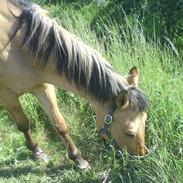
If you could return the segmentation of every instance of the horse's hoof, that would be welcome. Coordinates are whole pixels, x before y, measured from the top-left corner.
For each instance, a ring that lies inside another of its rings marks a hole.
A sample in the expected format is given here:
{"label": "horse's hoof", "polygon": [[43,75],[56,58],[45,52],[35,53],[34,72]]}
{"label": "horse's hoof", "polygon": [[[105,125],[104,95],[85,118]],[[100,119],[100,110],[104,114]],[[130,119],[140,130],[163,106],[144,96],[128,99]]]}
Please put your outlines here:
{"label": "horse's hoof", "polygon": [[43,150],[37,147],[37,149],[36,147],[33,151],[33,154],[36,159],[42,160],[47,164],[49,160],[47,155],[45,154]]}
{"label": "horse's hoof", "polygon": [[76,166],[80,168],[82,170],[90,170],[91,168],[88,162],[88,161],[85,160],[80,156],[79,155],[75,161]]}

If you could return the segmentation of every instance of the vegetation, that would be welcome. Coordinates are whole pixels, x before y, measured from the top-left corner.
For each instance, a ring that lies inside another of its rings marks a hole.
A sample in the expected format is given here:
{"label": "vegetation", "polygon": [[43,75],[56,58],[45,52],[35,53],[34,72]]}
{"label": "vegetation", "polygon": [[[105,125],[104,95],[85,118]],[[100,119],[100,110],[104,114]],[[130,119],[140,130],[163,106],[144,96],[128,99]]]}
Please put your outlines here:
{"label": "vegetation", "polygon": [[[117,71],[125,75],[132,66],[137,66],[140,71],[140,86],[146,93],[149,97],[150,105],[148,112],[148,119],[146,127],[146,140],[148,147],[152,150],[152,154],[148,157],[142,160],[135,160],[130,158],[126,153],[122,154],[114,149],[111,145],[106,146],[98,136],[95,126],[95,115],[87,101],[76,96],[68,92],[57,90],[58,101],[61,111],[68,123],[70,133],[86,159],[90,161],[92,169],[87,172],[82,172],[75,167],[72,161],[68,160],[64,143],[60,141],[53,127],[35,99],[30,95],[24,95],[20,99],[26,113],[30,120],[34,138],[38,141],[40,145],[47,153],[50,158],[49,164],[33,160],[30,153],[26,148],[24,144],[24,138],[18,131],[4,109],[0,107],[0,182],[51,182],[74,183],[78,182],[87,183],[101,182],[108,176],[108,182],[117,183],[180,183],[183,179],[183,96],[182,53],[181,46],[178,50],[170,37],[166,35],[166,44],[162,44],[161,39],[157,33],[160,29],[149,22],[148,29],[154,29],[154,37],[148,36],[145,26],[138,18],[138,11],[143,9],[137,5],[138,9],[135,17],[131,18],[127,12],[118,15],[117,5],[109,1],[100,1],[99,6],[95,2],[87,1],[72,1],[46,0],[41,3],[60,24],[79,37],[86,43],[97,50],[104,55]],[[157,18],[160,18],[162,11],[157,12]],[[123,16],[123,24],[117,21]],[[121,4],[128,1],[116,1],[115,2]],[[154,17],[149,15],[149,21]],[[144,19],[148,20],[145,14]],[[107,11],[107,6],[111,11]]]}
{"label": "vegetation", "polygon": [[105,26],[108,25],[108,27],[111,20],[121,26],[125,22],[126,16],[133,24],[137,19],[143,29],[144,35],[148,38],[156,40],[156,38],[160,39],[162,43],[167,42],[166,37],[167,37],[180,48],[183,48],[183,0],[153,0],[155,1],[147,0],[122,0],[124,1],[118,0],[61,0],[41,0],[44,2],[55,4],[59,4],[60,2],[64,2],[67,4],[69,4],[77,9],[82,9],[84,5],[91,5],[93,1],[97,6],[92,14],[93,19],[91,22],[91,27],[95,29],[99,33],[99,29],[105,30]]}

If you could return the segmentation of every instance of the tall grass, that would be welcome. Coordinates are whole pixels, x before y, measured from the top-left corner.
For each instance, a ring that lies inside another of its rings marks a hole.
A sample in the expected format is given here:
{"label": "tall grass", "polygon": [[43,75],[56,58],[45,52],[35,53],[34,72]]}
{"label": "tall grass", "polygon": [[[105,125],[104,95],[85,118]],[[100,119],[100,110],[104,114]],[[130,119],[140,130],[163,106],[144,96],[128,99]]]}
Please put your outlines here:
{"label": "tall grass", "polygon": [[183,99],[183,81],[182,68],[180,68],[180,58],[170,44],[163,48],[159,43],[155,43],[146,40],[140,27],[138,21],[132,23],[126,18],[126,23],[119,28],[111,19],[110,26],[106,26],[103,36],[98,39],[96,32],[90,30],[90,22],[92,19],[92,11],[96,11],[92,4],[85,6],[78,10],[74,9],[71,5],[61,4],[53,6],[49,4],[45,6],[50,12],[53,17],[57,18],[58,22],[70,31],[80,37],[83,41],[103,54],[116,70],[123,75],[127,74],[129,69],[133,66],[137,66],[140,72],[140,86],[148,96],[150,101],[150,106],[148,112],[148,119],[146,127],[146,140],[148,147],[152,150],[152,154],[143,160],[131,160],[124,151],[123,155],[118,152],[111,146],[105,146],[98,136],[95,127],[95,115],[89,104],[83,99],[68,92],[57,89],[57,94],[59,106],[62,113],[68,122],[70,134],[73,138],[80,149],[84,157],[90,161],[92,169],[88,172],[80,172],[67,157],[64,145],[60,140],[52,125],[34,98],[30,95],[25,95],[19,99],[23,106],[25,112],[30,119],[34,137],[51,158],[48,166],[41,162],[34,161],[30,155],[29,151],[25,148],[23,136],[16,130],[15,126],[2,107],[0,114],[0,127],[1,131],[0,136],[0,182],[64,182],[68,183],[73,182],[102,182],[106,177],[108,182],[118,183],[143,183],[147,182],[152,183],[166,183],[175,182],[180,183],[183,178],[183,107],[182,103]]}

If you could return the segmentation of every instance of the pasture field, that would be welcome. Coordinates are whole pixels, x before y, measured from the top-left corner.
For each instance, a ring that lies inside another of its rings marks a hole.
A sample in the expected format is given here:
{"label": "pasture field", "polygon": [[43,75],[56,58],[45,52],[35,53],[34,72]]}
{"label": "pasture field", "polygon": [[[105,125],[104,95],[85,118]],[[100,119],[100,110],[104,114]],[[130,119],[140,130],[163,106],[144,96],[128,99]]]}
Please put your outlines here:
{"label": "pasture field", "polygon": [[143,31],[138,21],[132,23],[127,17],[124,25],[118,26],[113,20],[109,20],[110,26],[106,26],[105,31],[101,30],[100,38],[95,30],[91,28],[91,22],[95,12],[98,7],[94,4],[90,4],[77,8],[71,4],[61,3],[54,5],[43,1],[43,6],[50,12],[50,16],[56,18],[59,23],[73,33],[90,46],[96,49],[106,57],[106,58],[119,73],[125,76],[133,65],[138,67],[140,74],[140,86],[149,98],[150,104],[148,111],[148,119],[146,125],[146,142],[148,147],[152,150],[152,154],[143,160],[132,160],[126,153],[122,154],[114,149],[111,145],[105,145],[99,137],[95,125],[95,114],[87,101],[71,93],[57,89],[57,97],[60,110],[66,119],[69,127],[69,131],[75,142],[81,151],[84,158],[90,161],[91,167],[90,171],[81,171],[76,168],[72,161],[68,160],[66,149],[64,144],[59,138],[54,128],[34,97],[29,94],[21,96],[20,100],[24,110],[31,122],[31,127],[34,137],[41,147],[48,155],[50,160],[47,165],[43,162],[34,160],[30,152],[26,149],[23,135],[16,128],[15,124],[7,114],[3,107],[0,107],[0,183],[7,183],[26,182],[33,183],[51,183],[55,182],[62,183],[101,183],[105,178],[107,183],[181,183],[183,179],[183,83],[182,54],[181,49],[177,50],[171,41],[167,38],[167,45],[161,45],[158,41],[154,42],[145,38]]}

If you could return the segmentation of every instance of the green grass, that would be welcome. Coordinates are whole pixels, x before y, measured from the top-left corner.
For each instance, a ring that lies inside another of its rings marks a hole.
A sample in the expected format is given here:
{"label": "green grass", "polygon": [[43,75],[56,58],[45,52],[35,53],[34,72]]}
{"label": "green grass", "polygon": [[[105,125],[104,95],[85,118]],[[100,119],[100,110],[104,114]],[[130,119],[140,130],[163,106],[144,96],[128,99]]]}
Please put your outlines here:
{"label": "green grass", "polygon": [[[68,92],[57,90],[58,101],[60,110],[66,119],[69,126],[70,133],[85,158],[90,161],[92,169],[88,172],[82,172],[75,167],[72,161],[68,159],[64,144],[59,138],[53,127],[35,99],[30,95],[25,95],[20,98],[22,104],[25,112],[30,120],[34,138],[38,141],[40,146],[45,150],[51,160],[47,165],[40,161],[35,161],[30,153],[25,147],[23,135],[19,133],[11,119],[3,108],[0,108],[0,182],[28,182],[32,183],[41,182],[51,182],[74,183],[78,182],[87,183],[102,182],[102,179],[108,175],[108,182],[117,183],[170,183],[174,182],[179,183],[183,180],[183,107],[182,103],[183,99],[183,80],[182,69],[180,66],[181,55],[177,56],[174,49],[171,45],[163,46],[158,43],[154,43],[145,39],[142,31],[138,22],[132,24],[128,19],[123,27],[119,27],[111,22],[111,26],[105,28],[108,33],[108,38],[102,37],[98,40],[95,32],[91,30],[89,25],[95,8],[90,5],[84,6],[80,9],[75,9],[70,5],[62,4],[57,6],[49,5],[44,6],[51,12],[53,17],[57,17],[58,21],[71,32],[77,35],[90,46],[95,48],[107,58],[116,70],[123,75],[127,74],[129,69],[133,66],[137,66],[140,72],[140,86],[148,96],[150,101],[150,106],[148,112],[148,119],[146,127],[146,141],[149,148],[153,149],[153,153],[144,160],[133,160],[128,157],[127,154],[121,155],[111,146],[105,146],[98,136],[95,126],[95,115],[89,104],[84,100]],[[123,41],[119,39],[123,32]],[[104,44],[107,49],[104,49]]]}

